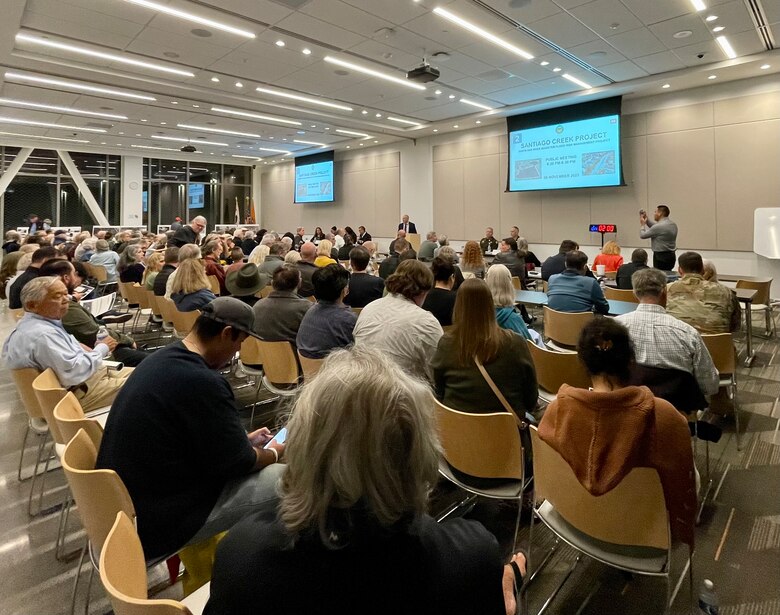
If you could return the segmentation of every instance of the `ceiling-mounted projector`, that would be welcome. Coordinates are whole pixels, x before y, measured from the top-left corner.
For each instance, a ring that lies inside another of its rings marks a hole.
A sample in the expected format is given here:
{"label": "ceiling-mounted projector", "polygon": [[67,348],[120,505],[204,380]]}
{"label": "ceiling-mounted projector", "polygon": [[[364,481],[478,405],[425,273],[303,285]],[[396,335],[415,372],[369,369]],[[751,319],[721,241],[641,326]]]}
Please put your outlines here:
{"label": "ceiling-mounted projector", "polygon": [[189,153],[193,153],[197,152],[197,148],[191,144],[187,144],[187,145],[182,146],[180,150],[182,152]]}
{"label": "ceiling-mounted projector", "polygon": [[407,80],[417,83],[427,83],[438,79],[440,75],[440,71],[426,63],[423,63],[422,65],[407,72],[406,75]]}

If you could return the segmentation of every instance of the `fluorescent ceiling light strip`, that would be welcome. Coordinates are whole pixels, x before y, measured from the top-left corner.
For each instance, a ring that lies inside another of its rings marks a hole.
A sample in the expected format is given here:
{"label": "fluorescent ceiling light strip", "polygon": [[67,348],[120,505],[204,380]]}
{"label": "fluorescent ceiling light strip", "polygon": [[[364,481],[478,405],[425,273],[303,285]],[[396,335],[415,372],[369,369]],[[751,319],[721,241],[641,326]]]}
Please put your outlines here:
{"label": "fluorescent ceiling light strip", "polygon": [[422,126],[422,123],[408,120],[391,116],[386,117],[390,121],[392,121],[413,126]]}
{"label": "fluorescent ceiling light strip", "polygon": [[725,36],[716,36],[716,41],[719,45],[728,58],[733,59],[737,57],[737,55],[730,43]]}
{"label": "fluorescent ceiling light strip", "polygon": [[43,139],[48,140],[69,142],[82,143],[90,143],[90,141],[81,139],[61,138],[36,135],[29,135],[17,133],[0,131],[0,136],[11,136],[30,139]]}
{"label": "fluorescent ceiling light strip", "polygon": [[532,54],[464,19],[440,7],[437,7],[432,11],[436,14],[500,47],[501,47],[517,55],[529,60],[535,58]]}
{"label": "fluorescent ceiling light strip", "polygon": [[379,71],[329,56],[325,56],[324,60],[329,63],[334,64],[368,75],[392,82],[403,86],[423,91],[427,89],[426,87]]}
{"label": "fluorescent ceiling light strip", "polygon": [[493,110],[493,107],[479,103],[463,98],[461,98],[459,102],[472,106],[485,110]]}
{"label": "fluorescent ceiling light strip", "polygon": [[164,140],[187,143],[218,146],[229,147],[229,143],[217,142],[203,140],[175,137],[155,135],[152,135],[152,139],[157,139]]}
{"label": "fluorescent ceiling light strip", "polygon": [[254,156],[240,155],[231,154],[231,157],[246,159],[250,159],[259,161],[263,159],[262,158]]}
{"label": "fluorescent ceiling light strip", "polygon": [[51,85],[74,90],[127,98],[136,100],[153,101],[158,100],[151,96],[145,95],[141,95],[114,89],[98,87],[89,85],[64,81],[57,79],[45,78],[13,72],[6,72],[4,76],[6,80],[28,82],[46,85]]}
{"label": "fluorescent ceiling light strip", "polygon": [[137,60],[120,55],[98,51],[25,34],[19,32],[16,36],[16,40],[56,49],[67,51],[74,53],[134,66],[181,76],[194,77],[194,73],[149,62]]}
{"label": "fluorescent ceiling light strip", "polygon": [[302,140],[293,139],[293,142],[298,144],[313,145],[311,146],[327,147],[327,144]]}
{"label": "fluorescent ceiling light strip", "polygon": [[35,126],[58,129],[103,133],[108,132],[104,129],[91,128],[85,127],[81,127],[44,122],[35,121],[4,117],[0,117],[0,123],[6,123],[22,125]]}
{"label": "fluorescent ceiling light strip", "polygon": [[342,134],[358,137],[369,138],[369,135],[364,133],[342,129],[336,129],[335,132]]}
{"label": "fluorescent ceiling light strip", "polygon": [[56,111],[62,113],[69,113],[120,120],[127,120],[129,117],[122,115],[96,112],[79,109],[31,102],[5,98],[0,98],[0,104],[5,104],[11,106],[18,106],[44,110]]}
{"label": "fluorescent ceiling light strip", "polygon": [[287,154],[287,155],[291,154],[291,152],[287,150],[274,149],[270,148],[260,147],[256,147],[257,150],[267,151],[277,153]]}
{"label": "fluorescent ceiling light strip", "polygon": [[147,0],[124,0],[135,5],[150,9],[189,21],[248,38],[256,39],[256,35],[252,32],[231,26],[181,10],[174,8],[170,6]]}
{"label": "fluorescent ceiling light strip", "polygon": [[303,124],[298,121],[289,120],[281,118],[256,114],[248,112],[217,107],[211,107],[211,111],[255,119],[263,121],[268,121],[291,125],[300,126]]}
{"label": "fluorescent ceiling light strip", "polygon": [[706,10],[706,6],[703,1],[704,0],[691,0],[691,3],[693,7],[697,12],[700,11]]}
{"label": "fluorescent ceiling light strip", "polygon": [[260,135],[255,133],[248,133],[223,129],[213,128],[213,127],[184,124],[177,124],[177,127],[182,128],[207,132],[214,132],[214,133],[230,135],[247,137],[260,139],[264,138]]}
{"label": "fluorescent ceiling light strip", "polygon": [[[134,148],[147,149],[155,150],[168,151],[180,152],[180,149],[151,146],[130,144],[130,147]],[[182,152],[185,153],[187,152]]]}
{"label": "fluorescent ceiling light strip", "polygon": [[576,84],[583,88],[591,90],[592,86],[581,80],[566,73],[561,76],[563,77],[571,82]]}
{"label": "fluorescent ceiling light strip", "polygon": [[273,90],[261,87],[256,87],[257,92],[308,103],[346,111],[351,111],[354,109],[348,106],[324,101],[319,99]]}

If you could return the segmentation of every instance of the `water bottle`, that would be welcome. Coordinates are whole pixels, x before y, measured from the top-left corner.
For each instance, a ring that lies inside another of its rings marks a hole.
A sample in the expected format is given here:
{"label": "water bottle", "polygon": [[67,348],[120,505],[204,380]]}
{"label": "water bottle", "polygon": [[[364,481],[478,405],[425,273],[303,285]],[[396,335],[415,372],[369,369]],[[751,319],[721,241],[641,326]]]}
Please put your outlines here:
{"label": "water bottle", "polygon": [[702,584],[698,600],[699,610],[702,615],[718,615],[719,609],[718,600],[714,590],[714,585],[712,581],[708,579],[705,579]]}
{"label": "water bottle", "polygon": [[109,338],[109,333],[106,327],[105,326],[101,326],[98,331],[96,337],[96,345],[99,343],[103,342],[108,336]]}

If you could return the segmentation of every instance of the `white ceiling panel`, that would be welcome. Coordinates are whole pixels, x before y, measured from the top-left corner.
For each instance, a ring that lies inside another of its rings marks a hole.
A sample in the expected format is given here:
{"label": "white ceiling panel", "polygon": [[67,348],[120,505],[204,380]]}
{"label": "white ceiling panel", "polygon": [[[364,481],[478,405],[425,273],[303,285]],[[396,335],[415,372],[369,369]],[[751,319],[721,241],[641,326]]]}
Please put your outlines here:
{"label": "white ceiling panel", "polygon": [[376,62],[390,62],[398,66],[407,66],[410,68],[419,64],[422,59],[420,56],[405,52],[376,40],[366,40],[361,43],[349,49],[350,52]]}
{"label": "white ceiling panel", "polygon": [[[704,13],[707,15],[716,15],[718,19],[710,23],[710,27],[720,26],[724,26],[725,30],[718,34],[731,35],[749,30],[754,32],[754,25],[750,16],[745,7],[743,0],[729,0],[728,2],[713,7]],[[764,1],[763,5],[766,9],[770,4]],[[776,5],[780,6],[780,1],[776,1]]]}
{"label": "white ceiling panel", "polygon": [[619,62],[627,59],[604,40],[597,40],[570,48],[567,50],[593,67],[598,67]]}
{"label": "white ceiling panel", "polygon": [[608,37],[606,40],[622,54],[629,59],[658,53],[666,50],[664,44],[648,29],[642,28]]}
{"label": "white ceiling panel", "polygon": [[649,74],[630,60],[609,65],[600,67],[601,71],[615,81],[626,81],[643,77]]}
{"label": "white ceiling panel", "polygon": [[[427,12],[427,10],[424,6],[410,2],[379,0],[345,0],[346,3],[356,7],[380,18],[399,25],[411,20]],[[440,4],[447,4],[446,1]]]}
{"label": "white ceiling panel", "polygon": [[646,25],[652,24],[667,20],[693,12],[688,0],[622,0],[623,4]]}
{"label": "white ceiling panel", "polygon": [[363,41],[365,37],[304,14],[297,12],[279,22],[277,26],[303,36],[318,40],[337,48],[344,49],[351,47]]}
{"label": "white ceiling panel", "polygon": [[535,84],[529,84],[525,85],[520,85],[498,92],[492,94],[492,98],[501,102],[506,105],[511,105],[518,104],[539,98],[545,96],[544,90],[542,86]]}
{"label": "white ceiling panel", "polygon": [[[247,38],[219,30],[215,28],[180,19],[166,14],[157,13],[150,22],[146,29],[152,29],[158,32],[163,32],[169,35],[182,37],[190,41],[190,45],[199,45],[205,43],[211,46],[229,49],[235,49],[247,41]],[[259,35],[264,28],[249,26],[240,22],[230,21],[230,26],[235,24]],[[208,36],[197,36],[193,32],[208,33]]]}
{"label": "white ceiling panel", "polygon": [[[530,61],[521,61],[511,65],[503,67],[503,70],[530,82],[534,82],[544,78],[552,74],[551,71],[553,62],[557,62],[561,57],[561,55],[547,53]],[[545,67],[540,65],[540,61],[549,61],[551,64]]]}
{"label": "white ceiling panel", "polygon": [[333,25],[338,26],[358,34],[362,37],[379,29],[393,26],[392,22],[388,22],[369,13],[339,0],[312,0],[302,7],[301,12]]}
{"label": "white ceiling panel", "polygon": [[[76,40],[88,41],[92,44],[110,47],[116,49],[121,49],[128,45],[143,27],[129,22],[124,22],[96,15],[88,20],[70,20],[39,13],[25,12],[22,23],[25,28],[53,33],[59,37],[67,37]],[[99,22],[110,22],[103,25]]]}
{"label": "white ceiling panel", "polygon": [[530,83],[524,79],[511,75],[506,78],[493,81],[485,81],[470,77],[451,83],[452,87],[468,92],[471,92],[492,98],[489,94],[499,91],[518,85]]}
{"label": "white ceiling panel", "polygon": [[633,59],[634,63],[651,74],[656,74],[685,68],[685,66],[672,51],[667,51],[651,55]]}
{"label": "white ceiling panel", "polygon": [[[683,47],[700,42],[712,40],[712,35],[702,19],[697,15],[685,15],[667,21],[651,25],[649,28],[657,38],[669,48],[672,49],[679,47]],[[673,35],[682,32],[691,32],[689,36],[682,38],[678,38]]]}
{"label": "white ceiling panel", "polygon": [[605,37],[642,27],[642,22],[618,0],[596,0],[572,9],[571,13],[586,25],[600,35]]}
{"label": "white ceiling panel", "polygon": [[152,19],[154,12],[128,3],[121,0],[28,0],[27,5],[28,10],[54,15],[48,7],[54,5],[68,11],[78,9],[94,14],[98,14],[129,21],[142,25],[146,24]]}
{"label": "white ceiling panel", "polygon": [[[428,13],[404,24],[404,28],[421,36],[429,41],[428,45],[431,51],[437,51],[439,47],[454,49],[465,47],[477,40],[475,35],[432,13]],[[497,34],[502,34],[495,28],[480,22],[480,26],[490,30]],[[502,27],[502,31],[507,29]]]}
{"label": "white ceiling panel", "polygon": [[596,34],[573,17],[565,13],[558,14],[535,22],[530,26],[533,30],[560,46],[565,48],[589,42],[598,38]]}
{"label": "white ceiling panel", "polygon": [[[551,0],[535,0],[517,7],[509,6],[508,0],[488,0],[486,3],[518,22],[526,25],[531,23],[561,12],[561,7]],[[585,2],[590,0],[579,0]]]}
{"label": "white ceiling panel", "polygon": [[244,26],[238,26],[251,29],[252,22],[248,20],[253,20],[272,25],[280,21],[294,12],[294,11],[276,2],[269,0],[230,0],[227,2],[224,0],[201,0],[202,3],[212,6],[218,11],[223,8],[227,8],[232,12],[237,14],[246,16],[248,19]]}
{"label": "white ceiling panel", "polygon": [[582,5],[592,1],[593,0],[555,0],[556,4],[565,9],[571,9]]}
{"label": "white ceiling panel", "polygon": [[156,46],[163,46],[176,50],[180,55],[179,61],[186,61],[187,55],[193,53],[199,58],[207,58],[212,61],[219,59],[233,50],[235,46],[227,47],[213,44],[210,39],[197,38],[188,31],[184,33],[175,33],[150,27],[146,27],[128,47],[128,51],[138,51],[143,49],[143,44],[148,42]]}

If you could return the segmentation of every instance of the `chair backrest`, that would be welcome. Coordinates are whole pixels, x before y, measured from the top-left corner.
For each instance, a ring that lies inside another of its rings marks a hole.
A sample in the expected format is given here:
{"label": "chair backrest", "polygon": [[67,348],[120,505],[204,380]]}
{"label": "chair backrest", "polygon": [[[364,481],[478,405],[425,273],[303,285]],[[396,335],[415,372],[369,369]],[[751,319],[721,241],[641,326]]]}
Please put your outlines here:
{"label": "chair backrest", "polygon": [[546,337],[562,345],[566,346],[575,347],[581,331],[584,327],[594,317],[591,312],[572,313],[562,312],[543,306],[544,320],[544,333]]}
{"label": "chair backrest", "polygon": [[242,343],[239,353],[239,359],[243,364],[253,366],[263,364],[263,358],[258,339],[252,336],[248,336]]}
{"label": "chair backrest", "polygon": [[174,302],[169,298],[162,296],[157,296],[157,303],[160,308],[162,316],[165,322],[173,323],[175,316],[178,311]]}
{"label": "chair backrest", "polygon": [[515,290],[518,291],[522,290],[522,286],[520,278],[517,276],[512,276],[512,283]]}
{"label": "chair backrest", "polygon": [[9,308],[8,311],[12,316],[15,320],[19,320],[23,317],[24,313],[24,309],[23,308],[19,308],[13,309]]}
{"label": "chair backrest", "polygon": [[298,352],[298,357],[304,377],[304,381],[309,381],[316,375],[325,359],[313,359],[302,356]]}
{"label": "chair backrest", "polygon": [[132,289],[133,283],[127,282],[123,282],[119,281],[118,286],[120,294],[123,298],[129,305],[133,305],[137,304],[134,294]]}
{"label": "chair backrest", "polygon": [[133,299],[133,302],[139,304],[142,309],[149,309],[150,305],[147,294],[146,289],[142,286],[136,283],[130,286],[131,295]]}
{"label": "chair backrest", "polygon": [[590,376],[576,354],[572,353],[556,352],[538,346],[532,340],[527,340],[531,356],[534,363],[538,383],[541,388],[551,393],[556,393],[564,383],[577,388],[589,388],[592,384]]}
{"label": "chair backrest", "polygon": [[103,283],[107,282],[108,278],[107,272],[104,266],[100,265],[96,265],[90,264],[88,270],[91,276],[99,283]]}
{"label": "chair backrest", "polygon": [[314,295],[310,295],[306,297],[304,297],[308,300],[313,303],[316,303],[316,298]]}
{"label": "chair backrest", "polygon": [[177,308],[173,314],[173,323],[177,336],[184,337],[190,332],[193,327],[196,320],[201,314],[200,310],[195,310],[187,312],[180,312]]}
{"label": "chair backrest", "polygon": [[210,287],[214,295],[219,296],[221,292],[219,283],[219,279],[214,275],[207,275],[210,285]]}
{"label": "chair backrest", "polygon": [[147,590],[147,573],[142,546],[133,522],[125,513],[119,511],[103,546],[99,568],[101,580],[110,598],[115,615],[191,615],[190,610],[182,604],[173,600],[149,600]]}
{"label": "chair backrest", "polygon": [[273,286],[269,284],[264,287],[260,290],[258,294],[259,294],[260,298],[265,298],[273,292]]}
{"label": "chair backrest", "polygon": [[359,315],[361,312],[363,308],[361,307],[352,307],[351,310],[354,314]]}
{"label": "chair backrest", "polygon": [[770,294],[772,279],[760,282],[744,280],[738,280],[736,283],[736,288],[752,289],[758,291],[754,297],[752,303],[755,305],[770,305],[771,301]]}
{"label": "chair backrest", "polygon": [[688,371],[658,367],[635,363],[631,369],[628,385],[646,386],[650,389],[654,396],[668,401],[679,411],[687,415],[695,411],[702,410],[708,406],[707,400],[703,394],[695,377]]}
{"label": "chair backrest", "polygon": [[548,500],[559,515],[578,530],[591,537],[614,544],[668,549],[670,544],[668,516],[663,491],[657,471],[650,468],[634,468],[614,489],[600,496],[593,496],[582,486],[571,468],[558,452],[541,439],[536,428],[530,425],[534,459],[534,479],[537,501]]}
{"label": "chair backrest", "polygon": [[632,291],[633,290],[619,289],[607,286],[604,289],[605,298],[609,300],[617,300],[636,303],[640,303]]}
{"label": "chair backrest", "polygon": [[106,469],[95,469],[97,450],[89,437],[84,430],[80,430],[66,447],[62,457],[62,466],[78,508],[81,519],[90,541],[97,551],[101,550],[118,512],[125,512],[130,518],[135,519],[135,509],[125,486],[115,471]]}
{"label": "chair backrest", "polygon": [[31,384],[39,405],[47,422],[55,443],[65,445],[73,437],[67,437],[62,433],[57,424],[54,415],[54,408],[65,396],[68,392],[62,387],[55,373],[51,368],[47,368],[44,372],[40,373]]}
{"label": "chair backrest", "polygon": [[41,372],[34,368],[11,369],[11,374],[25,409],[30,419],[46,419],[33,388],[33,382]]}
{"label": "chair backrest", "polygon": [[69,442],[82,428],[88,436],[97,450],[99,450],[103,435],[103,429],[97,420],[91,419],[86,417],[80,404],[73,393],[69,392],[54,406],[52,414],[54,423],[64,439],[65,443]]}
{"label": "chair backrest", "polygon": [[256,340],[261,354],[264,374],[268,381],[274,384],[295,384],[299,383],[299,371],[295,353],[291,343],[286,341],[274,342]]}
{"label": "chair backrest", "polygon": [[736,350],[731,333],[722,333],[718,334],[702,334],[701,336],[712,358],[716,368],[719,374],[735,374],[736,370]]}
{"label": "chair backrest", "polygon": [[548,281],[542,280],[542,289],[541,287],[542,292],[543,292],[547,293],[549,286],[549,285]]}
{"label": "chair backrest", "polygon": [[613,271],[606,271],[603,277],[610,280],[615,280],[617,271]]}
{"label": "chair backrest", "polygon": [[162,317],[162,313],[157,297],[152,290],[145,289],[145,292],[147,296],[147,300],[150,308],[153,314],[157,317]]}
{"label": "chair backrest", "polygon": [[515,418],[507,412],[480,414],[467,413],[452,409],[434,399],[437,424],[445,459],[455,469],[470,476],[482,478],[497,478],[523,480],[523,455],[519,431]]}

